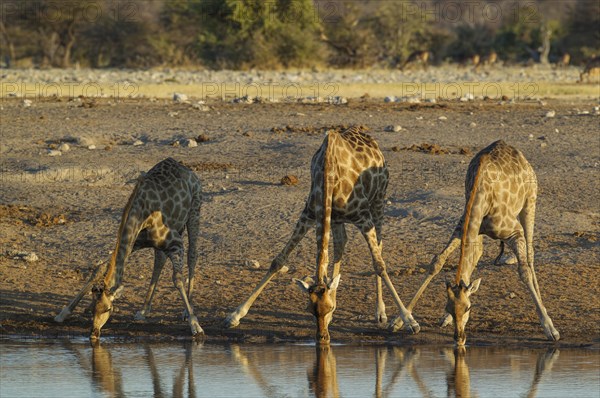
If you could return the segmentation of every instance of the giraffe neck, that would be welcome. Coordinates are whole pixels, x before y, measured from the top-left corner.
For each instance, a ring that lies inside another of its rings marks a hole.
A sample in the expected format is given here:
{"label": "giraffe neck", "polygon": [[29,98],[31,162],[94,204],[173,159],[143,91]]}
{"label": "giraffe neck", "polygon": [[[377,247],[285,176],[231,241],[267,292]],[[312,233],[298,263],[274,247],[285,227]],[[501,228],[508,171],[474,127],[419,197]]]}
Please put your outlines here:
{"label": "giraffe neck", "polygon": [[323,185],[323,205],[321,224],[322,228],[321,243],[318,254],[317,280],[322,283],[327,273],[328,259],[328,250],[331,227],[331,219],[333,195],[333,186],[335,182],[334,167],[335,169],[334,158],[334,151],[335,141],[337,137],[337,133],[332,131],[327,134],[327,145],[324,156]]}
{"label": "giraffe neck", "polygon": [[142,220],[135,214],[135,203],[141,190],[141,186],[143,181],[143,177],[139,177],[136,186],[127,203],[123,211],[120,224],[115,248],[113,252],[107,269],[104,278],[104,287],[106,291],[112,289],[115,284],[115,273],[120,274],[122,270],[125,259],[132,250],[139,231]]}
{"label": "giraffe neck", "polygon": [[[480,178],[484,168],[484,163],[488,161],[489,155],[485,154],[480,157],[473,184],[465,210],[461,240],[460,255],[455,282],[458,285],[461,279],[464,266],[466,250],[468,249],[469,257],[472,257],[473,249],[472,245],[476,243],[479,230],[480,219],[476,220],[471,217],[476,198],[480,183]],[[471,225],[471,223],[478,223],[477,228]],[[467,243],[469,243],[469,247],[467,248]]]}

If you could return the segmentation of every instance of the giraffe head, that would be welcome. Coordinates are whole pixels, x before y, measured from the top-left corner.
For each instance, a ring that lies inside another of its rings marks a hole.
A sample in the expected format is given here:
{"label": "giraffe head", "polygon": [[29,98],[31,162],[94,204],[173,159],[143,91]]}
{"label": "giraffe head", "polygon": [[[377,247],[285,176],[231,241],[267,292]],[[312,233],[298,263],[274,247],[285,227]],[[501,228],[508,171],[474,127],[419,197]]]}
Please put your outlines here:
{"label": "giraffe head", "polygon": [[93,322],[90,336],[90,340],[97,341],[100,336],[100,330],[108,320],[113,310],[113,302],[120,294],[124,286],[120,286],[116,291],[111,293],[110,290],[107,294],[107,289],[94,287],[92,290],[93,299],[91,307],[93,311]]}
{"label": "giraffe head", "polygon": [[458,285],[454,285],[450,282],[446,282],[447,296],[446,312],[452,316],[455,325],[454,338],[457,346],[464,346],[466,339],[465,327],[469,319],[471,307],[470,296],[478,290],[482,278],[480,278],[467,285],[462,279]]}
{"label": "giraffe head", "polygon": [[333,313],[336,307],[335,289],[337,289],[340,279],[339,273],[333,280],[329,280],[326,276],[323,281],[315,282],[311,279],[309,281],[294,279],[300,289],[309,294],[309,300],[307,308],[315,317],[317,323],[316,344],[330,344],[330,336],[328,330],[328,326],[332,319]]}

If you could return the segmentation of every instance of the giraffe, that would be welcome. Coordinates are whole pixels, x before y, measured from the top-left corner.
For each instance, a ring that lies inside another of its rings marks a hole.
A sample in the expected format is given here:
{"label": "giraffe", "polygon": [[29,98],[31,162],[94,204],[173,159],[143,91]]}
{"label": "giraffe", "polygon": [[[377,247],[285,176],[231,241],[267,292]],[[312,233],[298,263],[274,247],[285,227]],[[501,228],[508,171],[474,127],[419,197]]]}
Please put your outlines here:
{"label": "giraffe", "polygon": [[[100,335],[100,331],[111,315],[113,308],[113,301],[121,294],[123,272],[126,259],[134,251],[144,248],[154,248],[154,267],[149,287],[142,310],[136,314],[136,319],[143,319],[149,313],[159,276],[168,257],[172,261],[173,267],[173,283],[183,299],[186,314],[193,335],[203,334],[190,302],[194,284],[194,273],[197,260],[197,240],[199,233],[199,221],[202,196],[201,184],[195,173],[172,158],[168,158],[156,164],[146,175],[140,176],[124,210],[118,232],[116,246],[108,263],[100,264],[92,273],[85,285],[72,301],[55,318],[55,322],[63,322],[72,312],[83,296],[92,290],[93,324],[90,337],[91,341],[97,341]],[[182,274],[183,264],[183,235],[186,228],[188,235],[188,276],[186,293]],[[105,273],[102,288],[92,287],[101,271]]]}
{"label": "giraffe", "polygon": [[[465,327],[471,311],[470,297],[479,287],[481,278],[471,282],[471,276],[482,254],[483,248],[483,235],[499,240],[513,251],[517,258],[519,275],[531,294],[544,332],[549,340],[559,341],[560,336],[546,310],[543,304],[534,267],[533,233],[537,193],[537,178],[531,166],[520,151],[500,140],[483,149],[470,161],[465,184],[465,196],[467,201],[463,215],[444,250],[434,258],[429,266],[429,272],[421,286],[409,304],[406,310],[411,311],[433,277],[439,273],[450,254],[460,246],[460,256],[455,283],[447,282],[447,296],[446,315],[441,322],[441,327],[450,324],[454,318],[455,327],[454,338],[458,346],[463,346],[466,340]],[[402,327],[402,321],[398,318],[396,328]]]}
{"label": "giraffe", "polygon": [[[353,126],[341,133],[330,131],[313,157],[311,163],[311,191],[291,237],[283,249],[273,260],[269,270],[248,298],[224,320],[224,327],[235,327],[247,313],[254,302],[271,279],[279,273],[288,272],[285,263],[290,253],[305,235],[311,226],[316,225],[317,250],[316,263],[316,280],[295,280],[299,287],[310,295],[309,307],[317,321],[317,344],[328,344],[330,340],[328,329],[336,303],[336,290],[340,280],[340,269],[343,251],[347,241],[345,222],[356,225],[366,240],[371,253],[376,276],[377,301],[376,308],[376,320],[381,327],[388,322],[382,297],[382,280],[391,292],[404,323],[412,333],[418,333],[420,327],[403,305],[388,275],[382,255],[381,231],[383,220],[384,198],[389,176],[385,161],[376,141],[364,132],[364,128]],[[333,236],[334,248],[332,279],[327,277],[327,267],[329,262],[328,249],[330,232]]]}

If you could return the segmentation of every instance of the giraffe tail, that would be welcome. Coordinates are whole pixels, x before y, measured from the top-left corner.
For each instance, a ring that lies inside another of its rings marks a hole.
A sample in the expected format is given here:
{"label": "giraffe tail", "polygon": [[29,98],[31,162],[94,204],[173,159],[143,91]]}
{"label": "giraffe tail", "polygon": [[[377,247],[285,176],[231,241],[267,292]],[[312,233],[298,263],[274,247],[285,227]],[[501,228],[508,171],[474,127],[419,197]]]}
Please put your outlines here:
{"label": "giraffe tail", "polygon": [[[458,285],[461,281],[462,270],[464,265],[467,242],[469,233],[472,229],[471,223],[473,222],[472,216],[472,210],[477,192],[479,188],[481,174],[483,173],[484,163],[488,161],[489,155],[485,154],[480,157],[477,169],[468,199],[465,209],[461,239],[460,254],[456,276],[456,285]],[[475,228],[478,234],[479,228]],[[470,244],[474,243],[472,238]]]}

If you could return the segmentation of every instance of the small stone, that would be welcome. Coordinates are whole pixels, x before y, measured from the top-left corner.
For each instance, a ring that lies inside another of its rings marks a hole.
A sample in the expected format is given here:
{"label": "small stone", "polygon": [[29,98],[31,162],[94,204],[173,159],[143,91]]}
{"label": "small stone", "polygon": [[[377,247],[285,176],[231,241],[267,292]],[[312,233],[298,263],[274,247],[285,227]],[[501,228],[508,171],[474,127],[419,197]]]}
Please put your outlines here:
{"label": "small stone", "polygon": [[30,107],[32,105],[32,101],[28,99],[24,99],[23,102],[23,106],[26,107]]}
{"label": "small stone", "polygon": [[475,97],[473,93],[466,93],[465,96],[464,95],[461,99],[461,101],[464,97],[465,101],[472,101],[476,98]]}
{"label": "small stone", "polygon": [[512,299],[516,297],[516,294],[514,292],[510,292],[508,296]]}
{"label": "small stone", "polygon": [[196,140],[194,139],[184,139],[182,143],[183,146],[189,148],[197,147],[198,145]]}
{"label": "small stone", "polygon": [[192,105],[192,108],[196,109],[200,111],[205,112],[209,111],[210,109],[208,106],[204,105],[204,102],[200,101],[199,102]]}
{"label": "small stone", "polygon": [[474,122],[472,122],[468,125],[472,128],[473,128],[477,126],[478,125]]}
{"label": "small stone", "polygon": [[534,135],[533,134],[529,134],[529,140],[533,140],[534,139]]}
{"label": "small stone", "polygon": [[87,148],[90,150],[95,150],[96,148],[96,146],[92,144],[93,145],[89,145]]}
{"label": "small stone", "polygon": [[69,144],[65,143],[61,143],[58,147],[58,150],[62,152],[66,152],[70,150],[70,148]]}
{"label": "small stone", "polygon": [[402,130],[402,127],[399,125],[389,125],[384,128],[384,131],[389,132],[398,132]]}
{"label": "small stone", "polygon": [[548,144],[546,142],[542,142],[540,145],[541,148],[543,148],[547,147]]}
{"label": "small stone", "polygon": [[445,116],[442,116],[438,117],[438,120],[447,120],[447,117]]}
{"label": "small stone", "polygon": [[144,142],[138,139],[136,140],[131,144],[134,146],[139,146],[144,145]]}
{"label": "small stone", "polygon": [[183,103],[188,102],[188,98],[187,95],[180,93],[174,93],[173,97],[173,101],[177,103]]}
{"label": "small stone", "polygon": [[75,143],[76,141],[77,145],[84,147],[89,147],[89,146],[94,144],[94,142],[91,138],[83,136],[80,136],[75,138]]}
{"label": "small stone", "polygon": [[196,141],[200,143],[206,142],[210,141],[210,139],[207,135],[203,134],[201,134],[197,136]]}
{"label": "small stone", "polygon": [[472,152],[470,148],[466,147],[462,147],[459,149],[459,153],[462,155],[472,155]]}
{"label": "small stone", "polygon": [[35,262],[39,260],[39,257],[33,252],[26,252],[14,251],[12,250],[7,252],[7,255],[13,259],[18,260],[22,260],[28,262]]}
{"label": "small stone", "polygon": [[50,156],[53,157],[57,156],[61,156],[62,154],[61,150],[49,149],[47,153],[49,157]]}
{"label": "small stone", "polygon": [[394,96],[387,96],[384,98],[384,102],[388,103],[392,102],[396,102],[397,100],[398,99]]}
{"label": "small stone", "polygon": [[260,267],[260,263],[256,260],[245,260],[244,265],[249,268],[254,269],[259,269]]}
{"label": "small stone", "polygon": [[336,105],[347,104],[348,102],[347,98],[340,96],[329,96],[331,97],[327,97],[326,102],[330,104]]}
{"label": "small stone", "polygon": [[287,186],[293,186],[298,184],[299,183],[299,179],[294,175],[285,175],[281,180],[281,184]]}
{"label": "small stone", "polygon": [[553,110],[549,111],[545,114],[546,119],[547,118],[551,118],[555,117],[556,112]]}
{"label": "small stone", "polygon": [[417,104],[421,102],[421,100],[419,97],[413,96],[406,96],[397,99],[396,102],[403,102],[413,104]]}

